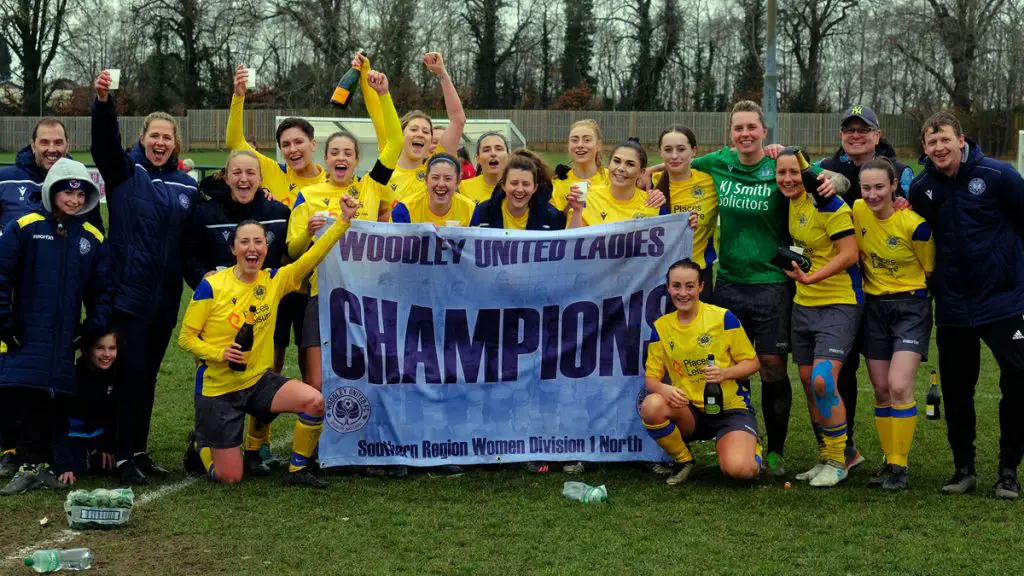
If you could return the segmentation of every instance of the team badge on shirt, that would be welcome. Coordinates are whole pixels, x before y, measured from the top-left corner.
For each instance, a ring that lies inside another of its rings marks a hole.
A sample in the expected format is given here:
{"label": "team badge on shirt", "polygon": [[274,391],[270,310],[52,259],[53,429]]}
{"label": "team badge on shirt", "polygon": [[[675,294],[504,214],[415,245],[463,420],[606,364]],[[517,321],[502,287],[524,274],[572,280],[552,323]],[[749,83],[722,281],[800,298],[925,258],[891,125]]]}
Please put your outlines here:
{"label": "team badge on shirt", "polygon": [[984,180],[976,177],[970,180],[968,184],[968,188],[971,193],[976,196],[980,196],[986,189],[986,184]]}
{"label": "team badge on shirt", "polygon": [[887,247],[891,249],[895,249],[899,248],[900,244],[899,239],[891,235],[887,237],[886,243]]}
{"label": "team badge on shirt", "polygon": [[257,285],[254,291],[254,296],[257,300],[261,300],[265,298],[266,292],[266,288],[262,285]]}
{"label": "team badge on shirt", "polygon": [[80,238],[79,249],[81,255],[85,255],[89,253],[91,249],[91,245],[89,241],[84,238]]}
{"label": "team badge on shirt", "polygon": [[370,416],[370,405],[368,399],[363,392],[356,388],[347,386],[336,389],[327,399],[325,403],[325,419],[330,427],[340,433],[345,433],[357,431],[364,427]]}
{"label": "team badge on shirt", "polygon": [[272,231],[267,231],[266,234],[267,243],[268,245],[273,244],[274,241],[276,237],[275,233]]}
{"label": "team badge on shirt", "polygon": [[808,224],[808,219],[806,215],[807,214],[800,214],[798,221],[800,227],[806,227]]}
{"label": "team badge on shirt", "polygon": [[693,189],[692,194],[693,199],[699,199],[703,198],[705,194],[705,191],[702,186],[698,186]]}
{"label": "team badge on shirt", "polygon": [[702,347],[707,347],[711,345],[712,338],[709,332],[705,332],[698,335],[697,340],[697,344]]}
{"label": "team badge on shirt", "polygon": [[357,199],[358,199],[360,191],[359,190],[356,186],[350,186],[348,189],[348,193],[352,198]]}
{"label": "team badge on shirt", "polygon": [[758,174],[760,178],[765,179],[770,178],[774,178],[775,171],[771,166],[767,164],[761,167]]}
{"label": "team badge on shirt", "polygon": [[191,205],[191,200],[187,194],[181,193],[183,194],[179,194],[178,200],[181,207],[187,210]]}

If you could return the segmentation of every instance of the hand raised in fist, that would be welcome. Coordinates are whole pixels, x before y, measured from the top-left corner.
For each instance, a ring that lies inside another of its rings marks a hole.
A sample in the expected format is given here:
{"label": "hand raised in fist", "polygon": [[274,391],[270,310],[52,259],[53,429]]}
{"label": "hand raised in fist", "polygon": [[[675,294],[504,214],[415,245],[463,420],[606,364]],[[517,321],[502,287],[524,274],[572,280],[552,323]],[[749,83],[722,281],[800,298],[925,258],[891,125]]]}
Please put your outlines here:
{"label": "hand raised in fist", "polygon": [[429,52],[423,55],[423,63],[434,75],[439,77],[447,73],[446,71],[443,59],[440,53],[436,52]]}
{"label": "hand raised in fist", "polygon": [[342,207],[342,219],[347,222],[351,222],[357,213],[360,206],[360,203],[354,198],[348,195],[344,195],[341,197]]}
{"label": "hand raised in fist", "polygon": [[389,81],[385,74],[379,71],[373,70],[368,73],[367,80],[370,86],[381,96],[387,94],[389,87]]}

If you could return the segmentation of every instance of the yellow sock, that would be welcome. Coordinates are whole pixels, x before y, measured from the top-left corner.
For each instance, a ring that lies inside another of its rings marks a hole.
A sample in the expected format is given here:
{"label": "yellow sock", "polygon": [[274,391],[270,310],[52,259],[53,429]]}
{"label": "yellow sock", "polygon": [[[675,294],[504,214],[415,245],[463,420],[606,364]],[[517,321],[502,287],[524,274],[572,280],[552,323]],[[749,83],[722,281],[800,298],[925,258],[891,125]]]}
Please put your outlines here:
{"label": "yellow sock", "polygon": [[255,417],[251,415],[248,418],[248,428],[244,444],[244,451],[258,451],[264,445],[269,443],[270,426],[260,421]]}
{"label": "yellow sock", "polygon": [[912,443],[916,427],[917,415],[917,407],[915,402],[909,404],[892,406],[892,453],[887,455],[887,461],[891,464],[907,467],[908,463],[909,453]]}
{"label": "yellow sock", "polygon": [[308,458],[312,455],[317,445],[323,426],[323,416],[316,417],[300,412],[294,428],[293,441],[293,449],[289,465],[289,472],[296,472],[306,467]]}
{"label": "yellow sock", "polygon": [[689,462],[693,460],[693,456],[686,445],[678,428],[673,421],[668,420],[662,423],[654,424],[643,423],[649,434],[677,463]]}
{"label": "yellow sock", "polygon": [[887,458],[887,462],[891,462],[889,459],[893,447],[892,408],[889,406],[881,406],[875,405],[875,422],[882,451]]}
{"label": "yellow sock", "polygon": [[824,446],[820,451],[822,459],[827,462],[845,463],[845,450],[847,439],[847,428],[845,420],[839,424],[831,426],[823,425],[822,429],[824,437]]}
{"label": "yellow sock", "polygon": [[212,453],[212,449],[208,447],[200,447],[196,441],[195,446],[197,451],[205,469],[206,469],[210,476],[215,478],[215,473],[213,465]]}

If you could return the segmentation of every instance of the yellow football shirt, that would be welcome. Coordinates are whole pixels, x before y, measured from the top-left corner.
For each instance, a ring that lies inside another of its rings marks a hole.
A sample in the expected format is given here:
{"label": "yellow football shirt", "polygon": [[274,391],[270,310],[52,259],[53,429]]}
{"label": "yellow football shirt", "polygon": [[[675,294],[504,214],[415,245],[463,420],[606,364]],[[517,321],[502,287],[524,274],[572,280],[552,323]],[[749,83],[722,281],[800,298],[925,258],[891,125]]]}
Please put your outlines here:
{"label": "yellow football shirt", "polygon": [[861,267],[863,272],[865,293],[876,296],[912,292],[922,296],[927,295],[927,275],[935,269],[935,247],[930,228],[923,218],[912,210],[898,210],[885,220],[878,219],[863,200],[857,199],[852,207],[853,217],[860,254]]}
{"label": "yellow football shirt", "polygon": [[227,127],[226,144],[230,150],[247,150],[256,154],[259,160],[262,179],[262,185],[270,191],[274,198],[292,208],[299,191],[311,185],[326,181],[327,175],[323,167],[317,164],[318,174],[311,178],[306,178],[296,173],[286,164],[282,165],[275,160],[258,152],[246,141],[243,130],[244,99],[234,95],[232,99]]}
{"label": "yellow football shirt", "polygon": [[[307,233],[308,220],[318,212],[327,212],[331,218],[340,219],[342,214],[340,198],[346,194],[359,201],[360,205],[354,219],[361,220],[378,221],[380,206],[380,199],[386,188],[368,176],[345,187],[329,181],[306,188],[299,195],[289,219],[286,243],[289,255],[293,260],[298,259],[316,240]],[[319,293],[315,269],[310,277],[309,295],[315,296]]]}
{"label": "yellow football shirt", "polygon": [[507,206],[507,199],[502,201],[501,205],[504,227],[505,229],[520,230],[526,230],[529,214],[529,209],[520,217],[516,217],[512,215]]}
{"label": "yellow football shirt", "polygon": [[[697,316],[686,326],[680,323],[676,312],[665,315],[655,321],[648,350],[646,365],[646,376],[661,380],[667,371],[670,375],[672,385],[682,390],[695,408],[703,412],[704,404],[705,369],[709,355],[714,355],[716,365],[723,369],[756,357],[755,350],[736,316],[726,309],[700,301]],[[742,409],[752,410],[749,388],[739,386],[734,379],[721,382],[725,410]]]}
{"label": "yellow football shirt", "polygon": [[[304,279],[328,253],[349,227],[349,223],[339,219],[324,234],[320,241],[295,262],[277,269],[260,269],[255,282],[245,283],[235,276],[235,267],[228,268],[202,280],[197,287],[184,315],[178,342],[180,347],[196,356],[201,361],[196,376],[196,392],[208,396],[219,396],[251,387],[272,367],[274,358],[274,344],[273,339],[279,302],[285,294],[299,290]],[[251,305],[256,307],[253,348],[248,354],[246,371],[242,372],[231,370],[223,357],[223,351],[233,343]]]}
{"label": "yellow football shirt", "polygon": [[[393,205],[399,201],[403,201],[419,193],[427,191],[426,182],[426,177],[427,167],[425,163],[413,169],[408,169],[396,166],[389,181],[390,194],[385,198]],[[444,148],[438,144],[435,150],[435,154],[445,152]]]}
{"label": "yellow football shirt", "polygon": [[[839,253],[834,241],[854,233],[852,211],[839,196],[832,196],[824,207],[816,208],[807,193],[790,202],[789,217],[789,231],[795,245],[803,249],[805,254],[811,261],[811,273],[821,269]],[[808,285],[797,283],[794,304],[811,307],[844,304],[856,305],[863,302],[862,280],[859,265],[855,264],[849,268],[817,283]]]}
{"label": "yellow football shirt", "polygon": [[583,210],[582,218],[584,226],[588,226],[625,221],[656,216],[660,214],[667,214],[669,206],[651,207],[646,205],[648,195],[644,190],[636,188],[630,200],[622,201],[614,199],[609,188],[595,193],[592,188],[588,193],[586,205]]}
{"label": "yellow football shirt", "polygon": [[607,168],[599,168],[595,176],[589,179],[578,178],[571,169],[566,180],[554,180],[552,196],[550,203],[555,206],[558,210],[564,212],[568,205],[567,197],[572,184],[583,181],[589,180],[590,184],[588,190],[588,198],[595,193],[607,193],[610,189],[610,182]]}
{"label": "yellow football shirt", "polygon": [[400,223],[431,223],[438,226],[447,226],[449,221],[458,221],[460,226],[466,227],[470,225],[475,208],[473,202],[464,196],[456,193],[452,197],[452,202],[448,211],[445,215],[438,216],[429,209],[429,195],[425,192],[399,202],[392,211],[391,222]]}
{"label": "yellow football shirt", "polygon": [[[692,259],[703,268],[711,266],[717,258],[714,240],[718,219],[718,203],[717,192],[711,176],[701,171],[691,170],[691,178],[685,181],[669,183],[669,200],[670,210],[672,214],[693,211],[698,215],[698,222],[693,238],[693,252]],[[653,182],[656,187],[665,172],[654,173]]]}
{"label": "yellow football shirt", "polygon": [[481,202],[490,199],[495,187],[487,184],[483,176],[476,176],[476,177],[461,181],[459,185],[459,192],[473,201],[476,206]]}

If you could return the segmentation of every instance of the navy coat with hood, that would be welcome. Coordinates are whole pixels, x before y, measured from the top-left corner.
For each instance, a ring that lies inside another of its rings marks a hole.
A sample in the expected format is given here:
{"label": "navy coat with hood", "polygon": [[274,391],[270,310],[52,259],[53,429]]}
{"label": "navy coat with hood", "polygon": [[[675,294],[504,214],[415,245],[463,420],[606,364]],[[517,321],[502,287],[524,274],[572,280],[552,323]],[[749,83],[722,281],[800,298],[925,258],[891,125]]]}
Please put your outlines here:
{"label": "navy coat with hood", "polygon": [[[42,209],[41,196],[42,185],[46,175],[36,163],[31,146],[26,146],[17,153],[14,165],[0,169],[0,234],[8,224],[24,215]],[[98,206],[84,215],[84,219],[94,225],[101,233],[106,232]]]}
{"label": "navy coat with hood", "polygon": [[111,96],[106,103],[94,99],[92,115],[92,156],[105,182],[110,224],[111,275],[114,285],[113,307],[116,311],[147,320],[161,317],[176,316],[183,288],[182,278],[184,237],[198,196],[196,181],[179,170],[177,158],[172,154],[163,166],[158,167],[149,162],[140,143],[136,142],[128,152],[123,151],[114,100]]}
{"label": "navy coat with hood", "polygon": [[230,233],[240,222],[250,219],[258,221],[264,226],[267,237],[267,252],[263,268],[277,268],[282,265],[287,254],[286,239],[290,209],[279,201],[267,199],[262,188],[255,191],[252,200],[244,205],[232,199],[230,190],[220,174],[205,177],[199,188],[210,199],[201,203],[195,210],[187,237],[184,273],[186,283],[194,290],[207,272],[216,270],[217,266],[232,267],[236,262],[228,241]]}
{"label": "navy coat with hood", "polygon": [[[22,346],[0,355],[0,387],[23,387],[43,390],[53,394],[74,394],[76,390],[74,355],[76,335],[82,334],[88,342],[108,331],[110,311],[110,288],[107,274],[108,254],[102,233],[79,216],[66,216],[61,223],[54,214],[50,190],[54,183],[63,180],[77,180],[86,191],[86,202],[79,214],[95,208],[100,195],[82,164],[61,158],[50,171],[43,185],[43,205],[41,210],[27,214],[11,223],[0,239],[0,324],[5,332],[19,334]],[[83,303],[88,314],[84,324],[79,326]]]}
{"label": "navy coat with hood", "polygon": [[[530,199],[526,230],[563,230],[566,225],[566,216],[549,203],[552,191],[550,185],[542,184]],[[503,229],[505,227],[502,207],[502,203],[507,195],[500,184],[495,189],[490,199],[483,201],[476,207],[471,222],[471,226]]]}
{"label": "navy coat with hood", "polygon": [[925,169],[912,182],[909,200],[914,210],[926,220],[933,232],[936,248],[935,270],[928,283],[936,298],[936,325],[955,327],[977,327],[1024,313],[1024,179],[1010,164],[985,157],[979,147],[970,139],[965,139],[962,162],[955,177],[951,179],[937,170],[930,160],[922,158]]}

